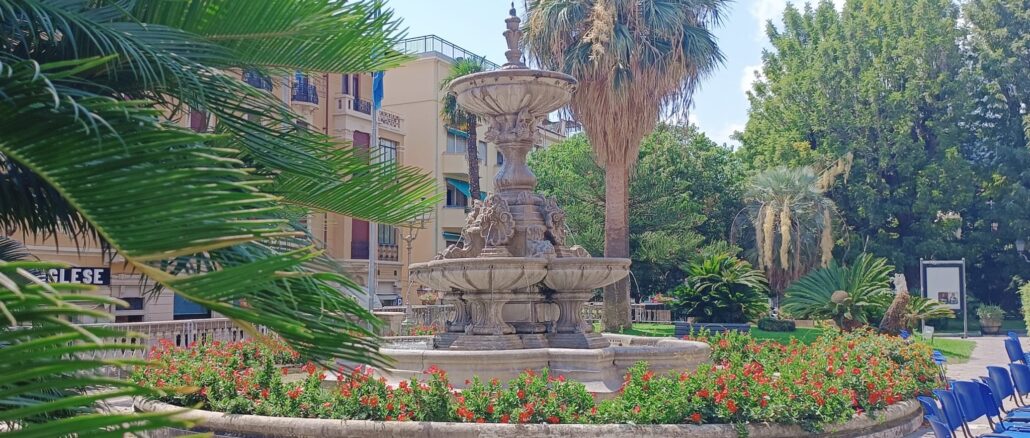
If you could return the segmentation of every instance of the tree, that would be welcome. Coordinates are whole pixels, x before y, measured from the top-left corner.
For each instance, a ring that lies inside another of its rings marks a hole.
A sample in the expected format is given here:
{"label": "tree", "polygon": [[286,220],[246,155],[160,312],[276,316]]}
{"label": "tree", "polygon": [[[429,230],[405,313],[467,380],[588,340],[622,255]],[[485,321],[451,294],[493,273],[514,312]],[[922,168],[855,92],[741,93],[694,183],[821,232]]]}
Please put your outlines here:
{"label": "tree", "polygon": [[[472,196],[470,203],[479,198],[480,187],[477,127],[479,118],[476,114],[458,105],[455,94],[447,92],[442,102],[441,117],[445,124],[464,131],[468,134],[467,139],[467,160],[469,167],[469,191]],[[485,71],[482,59],[462,58],[452,65],[449,75],[441,83],[441,89],[445,90],[451,82],[460,77]]]}
{"label": "tree", "polygon": [[986,180],[975,204],[967,216],[981,232],[969,234],[974,246],[984,249],[969,258],[969,283],[980,285],[974,290],[981,301],[999,303],[1010,309],[1019,305],[1016,290],[1022,282],[1015,280],[1027,267],[1021,256],[1015,251],[1013,242],[1030,237],[1030,36],[1030,16],[1026,0],[973,0],[962,5],[969,31],[971,93],[976,99],[976,109],[969,124],[978,136],[973,149],[974,159]]}
{"label": "tree", "polygon": [[973,164],[975,139],[966,119],[974,110],[964,56],[958,44],[963,34],[958,24],[958,10],[951,0],[849,0],[840,13],[828,0],[803,10],[787,7],[782,30],[770,25],[767,32],[773,48],[763,54],[762,77],[750,92],[751,111],[742,139],[742,156],[755,168],[771,167],[781,160],[803,165],[852,154],[855,161],[846,184],[837,185],[829,192],[850,230],[851,246],[886,257],[902,269],[908,278],[916,278],[919,258],[970,258],[984,249],[970,243],[968,233],[985,231],[972,218],[971,208],[985,201],[976,197],[987,183]]}
{"label": "tree", "polygon": [[[682,283],[686,276],[686,265],[704,248],[715,252],[736,252],[724,244],[732,218],[740,210],[743,185],[743,173],[730,150],[718,145],[693,126],[660,126],[643,140],[630,185],[630,243],[635,295],[640,298],[667,291]],[[601,253],[604,247],[604,229],[597,219],[605,213],[604,172],[592,158],[591,147],[585,135],[578,135],[531,154],[529,164],[538,179],[538,192],[555,197],[566,212],[570,238],[593,254]]]}
{"label": "tree", "polygon": [[[246,330],[265,325],[307,358],[327,364],[337,358],[365,363],[383,363],[374,335],[364,325],[375,317],[342,290],[359,288],[342,274],[324,270],[329,261],[290,220],[290,205],[325,210],[382,223],[398,223],[427,209],[435,200],[433,179],[414,169],[370,162],[364,152],[293,124],[299,117],[277,98],[238,79],[240,68],[282,74],[298,70],[341,72],[382,70],[406,59],[390,49],[401,36],[389,10],[377,15],[378,1],[268,0],[259,7],[231,0],[142,1],[130,2],[0,0],[0,203],[0,225],[5,233],[19,232],[44,236],[61,232],[99,238],[132,267],[177,294],[229,317]],[[73,303],[124,304],[115,299],[95,297],[76,286],[41,285],[28,279],[25,269],[45,269],[53,263],[0,263],[0,304],[5,322],[1,327],[0,368],[4,420],[23,433],[45,436],[116,434],[169,423],[154,416],[73,416],[91,410],[93,402],[110,397],[147,394],[136,386],[87,374],[95,368],[126,363],[93,360],[79,354],[111,348],[138,348],[104,340],[118,334],[107,329],[77,327],[61,316],[106,316]],[[213,115],[215,134],[197,133],[167,122],[188,108]],[[85,394],[97,385],[115,388]]]}
{"label": "tree", "polygon": [[[839,175],[846,173],[851,164],[849,158],[845,157],[819,172],[808,166],[797,168],[777,167],[765,170],[755,175],[750,182],[744,196],[747,205],[743,218],[747,227],[753,229],[754,243],[754,257],[758,269],[764,270],[777,300],[789,285],[818,266],[826,266],[833,257],[834,239],[834,219],[838,214],[835,204],[825,194]],[[735,228],[731,241],[737,241],[738,223]]]}
{"label": "tree", "polygon": [[[662,113],[684,113],[690,106],[694,90],[699,82],[713,72],[722,60],[722,55],[710,30],[720,19],[727,0],[649,0],[637,2],[606,0],[535,0],[528,9],[526,44],[531,54],[543,67],[572,75],[580,82],[570,104],[571,115],[581,122],[595,152],[595,158],[605,171],[605,257],[630,257],[629,182],[642,139],[654,128]],[[629,278],[605,288],[604,329],[616,331],[630,327]]]}

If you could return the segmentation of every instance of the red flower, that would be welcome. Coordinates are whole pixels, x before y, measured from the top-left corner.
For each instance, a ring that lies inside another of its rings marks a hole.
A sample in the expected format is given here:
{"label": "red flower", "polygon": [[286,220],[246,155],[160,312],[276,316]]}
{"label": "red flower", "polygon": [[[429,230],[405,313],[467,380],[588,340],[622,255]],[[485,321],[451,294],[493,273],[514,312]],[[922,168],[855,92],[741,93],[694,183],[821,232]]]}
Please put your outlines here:
{"label": "red flower", "polygon": [[267,388],[264,389],[263,388],[260,394],[262,399],[267,399],[269,395],[269,389]]}
{"label": "red flower", "polygon": [[738,408],[736,404],[733,400],[728,400],[726,404],[727,409],[729,410],[731,414],[735,414],[738,410]]}
{"label": "red flower", "polygon": [[525,397],[525,393],[522,389],[518,390],[516,394],[519,399],[524,399]]}
{"label": "red flower", "polygon": [[697,424],[700,424],[702,419],[701,414],[697,412],[695,412],[690,415],[691,422],[692,421]]}
{"label": "red flower", "polygon": [[510,421],[510,415],[506,414],[505,414],[500,417],[500,423],[509,423]]}
{"label": "red flower", "polygon": [[549,416],[546,420],[547,422],[552,424],[556,424],[560,423],[560,419],[556,416],[552,415],[553,416]]}
{"label": "red flower", "polygon": [[852,369],[852,374],[857,376],[858,375],[862,372],[861,371],[858,367]]}
{"label": "red flower", "polygon": [[495,411],[494,405],[493,404],[489,404],[486,409],[486,412],[489,414],[493,414]]}
{"label": "red flower", "polygon": [[701,398],[708,398],[710,394],[708,390],[706,389],[701,389],[701,390],[697,392],[697,396]]}

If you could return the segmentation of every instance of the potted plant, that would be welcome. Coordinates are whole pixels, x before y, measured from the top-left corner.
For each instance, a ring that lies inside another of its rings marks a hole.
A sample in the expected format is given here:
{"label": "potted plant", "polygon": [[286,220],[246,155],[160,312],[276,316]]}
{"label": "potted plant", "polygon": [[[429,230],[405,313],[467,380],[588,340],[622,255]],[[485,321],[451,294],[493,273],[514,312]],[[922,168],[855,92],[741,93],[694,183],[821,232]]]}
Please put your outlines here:
{"label": "potted plant", "polygon": [[994,305],[982,305],[977,308],[977,315],[980,321],[980,329],[982,334],[999,334],[1004,314],[1003,310],[1000,306]]}
{"label": "potted plant", "polygon": [[677,336],[684,336],[702,330],[717,332],[732,330],[746,332],[750,329],[749,322],[756,320],[769,312],[767,281],[761,271],[756,270],[747,262],[725,254],[721,254],[694,261],[688,266],[686,283],[669,292],[671,300],[670,305],[676,317],[685,321],[675,322],[675,332]]}
{"label": "potted plant", "polygon": [[431,305],[436,304],[438,299],[438,295],[433,291],[426,291],[419,295],[419,299],[422,305]]}

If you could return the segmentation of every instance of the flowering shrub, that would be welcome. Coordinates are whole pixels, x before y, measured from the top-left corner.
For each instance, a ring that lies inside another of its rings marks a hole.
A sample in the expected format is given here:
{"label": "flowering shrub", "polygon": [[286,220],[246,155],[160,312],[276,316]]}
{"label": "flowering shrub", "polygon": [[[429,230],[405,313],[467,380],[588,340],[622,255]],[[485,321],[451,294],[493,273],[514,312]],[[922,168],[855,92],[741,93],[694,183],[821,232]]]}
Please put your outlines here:
{"label": "flowering shrub", "polygon": [[151,351],[152,365],[139,368],[133,376],[138,383],[165,388],[186,387],[194,390],[172,392],[163,400],[180,405],[201,404],[212,410],[234,413],[317,418],[455,422],[688,424],[766,422],[799,425],[809,431],[819,430],[824,424],[844,422],[859,413],[876,410],[934,389],[938,373],[928,346],[861,330],[853,332],[828,334],[807,347],[799,343],[758,342],[746,334],[732,333],[705,339],[712,343],[712,364],[691,372],[657,375],[640,362],[629,371],[616,398],[597,403],[583,385],[547,371],[527,371],[509,382],[472,380],[465,382],[466,389],[455,392],[444,371],[432,367],[422,376],[391,386],[366,368],[336,372],[336,384],[326,384],[327,373],[310,363],[302,367],[303,372],[291,374],[282,365],[296,360],[296,355],[281,346],[267,346],[251,341],[227,344],[204,344],[183,349],[166,344]]}
{"label": "flowering shrub", "polygon": [[421,324],[409,328],[408,333],[409,336],[431,336],[441,332],[442,328],[435,324]]}

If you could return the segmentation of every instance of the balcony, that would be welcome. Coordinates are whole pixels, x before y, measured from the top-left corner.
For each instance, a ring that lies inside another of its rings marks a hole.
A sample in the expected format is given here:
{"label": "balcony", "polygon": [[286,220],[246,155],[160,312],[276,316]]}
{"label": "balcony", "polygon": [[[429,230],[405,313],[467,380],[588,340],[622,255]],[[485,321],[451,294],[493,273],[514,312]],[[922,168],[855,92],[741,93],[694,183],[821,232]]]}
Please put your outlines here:
{"label": "balcony", "polygon": [[466,154],[462,153],[445,152],[442,153],[441,168],[444,173],[467,176],[469,172],[468,160]]}
{"label": "balcony", "polygon": [[272,93],[273,87],[272,81],[267,77],[253,70],[246,70],[243,74],[243,81],[256,88],[265,90]]}
{"label": "balcony", "polygon": [[500,66],[474,53],[435,35],[422,36],[405,39],[396,44],[394,48],[399,52],[416,55],[438,55],[447,59],[452,62],[461,59],[468,58],[481,60],[486,70],[495,70],[500,68]]}
{"label": "balcony", "polygon": [[[372,110],[372,102],[346,94],[335,97],[334,115],[339,116],[351,116],[370,123],[367,127],[358,125],[357,129],[362,130],[370,129],[371,116]],[[404,134],[404,118],[398,114],[385,110],[379,110],[379,122],[380,128],[400,134]],[[352,126],[347,129],[356,129]]]}
{"label": "balcony", "polygon": [[316,105],[319,103],[317,89],[315,85],[307,83],[295,83],[292,87],[292,91],[291,98],[292,102],[298,102]]}
{"label": "balcony", "polygon": [[[377,254],[377,259],[380,261],[399,261],[399,250],[398,245],[379,244],[378,246],[379,250]],[[368,260],[369,256],[369,242],[365,241],[351,241],[351,260]]]}

